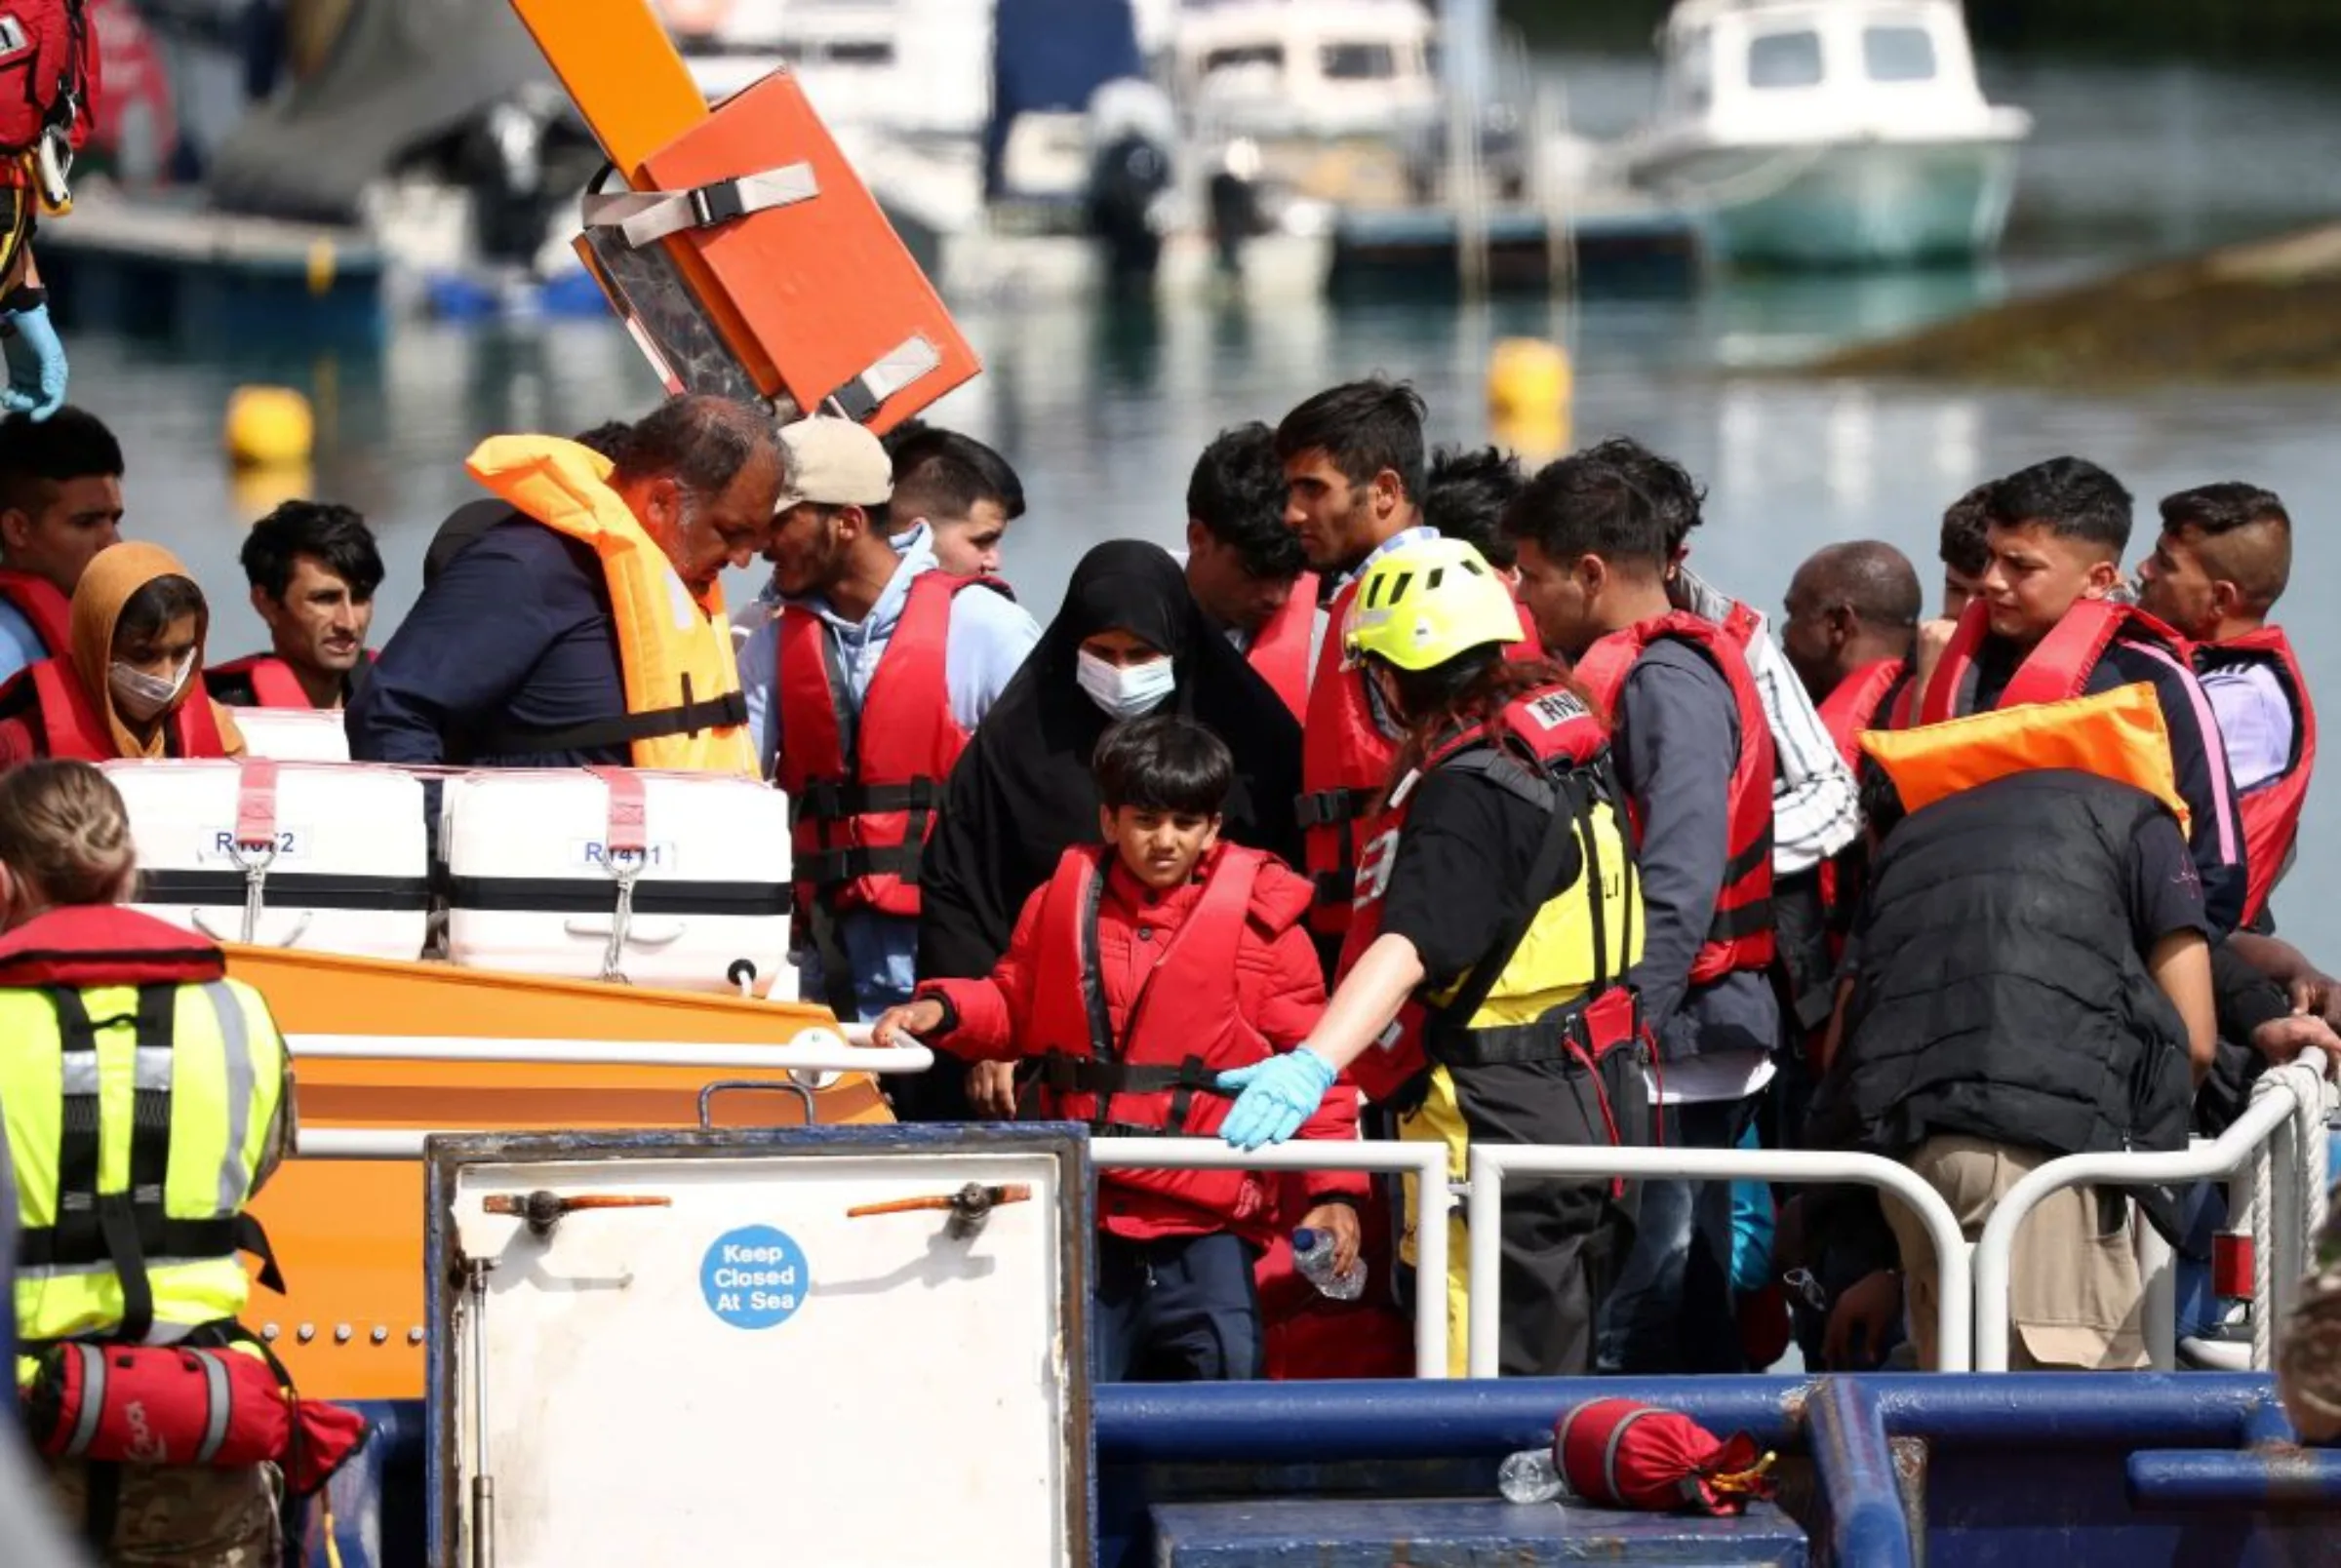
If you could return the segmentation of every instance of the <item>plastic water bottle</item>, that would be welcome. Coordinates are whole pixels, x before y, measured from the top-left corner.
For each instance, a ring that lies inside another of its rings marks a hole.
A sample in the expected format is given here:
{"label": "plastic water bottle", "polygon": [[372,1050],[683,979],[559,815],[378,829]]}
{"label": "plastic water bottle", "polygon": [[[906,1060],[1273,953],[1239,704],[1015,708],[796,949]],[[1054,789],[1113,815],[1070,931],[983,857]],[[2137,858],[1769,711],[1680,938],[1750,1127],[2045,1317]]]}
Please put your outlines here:
{"label": "plastic water bottle", "polygon": [[1295,1269],[1327,1298],[1341,1301],[1353,1301],[1362,1297],[1367,1277],[1367,1267],[1362,1257],[1344,1274],[1335,1273],[1335,1242],[1330,1233],[1304,1227],[1292,1232],[1291,1243]]}
{"label": "plastic water bottle", "polygon": [[1516,1452],[1503,1460],[1498,1472],[1498,1488],[1505,1500],[1514,1504],[1538,1504],[1560,1500],[1568,1490],[1554,1464],[1551,1448],[1545,1447]]}

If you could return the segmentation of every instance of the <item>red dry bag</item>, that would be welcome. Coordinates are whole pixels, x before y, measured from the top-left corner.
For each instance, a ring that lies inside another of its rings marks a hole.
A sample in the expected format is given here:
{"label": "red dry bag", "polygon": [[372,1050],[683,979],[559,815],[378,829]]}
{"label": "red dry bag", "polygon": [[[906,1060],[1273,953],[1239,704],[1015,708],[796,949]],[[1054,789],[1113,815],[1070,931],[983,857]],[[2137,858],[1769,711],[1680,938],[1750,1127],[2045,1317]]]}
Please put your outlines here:
{"label": "red dry bag", "polygon": [[21,1392],[27,1433],[41,1454],[103,1463],[236,1468],[273,1461],[283,1467],[289,1490],[299,1496],[314,1491],[364,1443],[368,1425],[354,1411],[296,1397],[266,1359],[235,1350],[98,1345],[67,1341],[43,1351],[35,1378]]}
{"label": "red dry bag", "polygon": [[1686,1416],[1622,1398],[1606,1398],[1581,1402],[1555,1425],[1554,1464],[1572,1492],[1596,1506],[1658,1511],[1692,1509],[1720,1516],[1737,1515],[1752,1498],[1769,1497],[1771,1459],[1745,1432],[1721,1440]]}

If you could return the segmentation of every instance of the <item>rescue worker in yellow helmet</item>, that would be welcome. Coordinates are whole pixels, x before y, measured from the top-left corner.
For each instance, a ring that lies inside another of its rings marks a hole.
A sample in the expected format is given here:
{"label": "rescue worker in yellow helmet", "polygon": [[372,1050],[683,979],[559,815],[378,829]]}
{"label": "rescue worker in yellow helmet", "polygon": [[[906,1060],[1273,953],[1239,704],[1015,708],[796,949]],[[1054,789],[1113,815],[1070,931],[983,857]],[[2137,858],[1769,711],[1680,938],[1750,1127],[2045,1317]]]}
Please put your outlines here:
{"label": "rescue worker in yellow helmet", "polygon": [[[1346,652],[1408,730],[1360,857],[1352,921],[1330,1004],[1308,1043],[1284,1058],[1221,1075],[1221,1087],[1242,1091],[1222,1133],[1246,1150],[1288,1138],[1343,1071],[1397,1120],[1399,1137],[1443,1140],[1459,1178],[1470,1139],[1528,1144],[1640,1144],[1647,1140],[1642,1033],[1635,998],[1620,978],[1642,952],[1642,910],[1603,721],[1555,663],[1508,661],[1504,649],[1523,636],[1515,604],[1488,562],[1463,541],[1429,538],[1378,558],[1362,580],[1342,634]],[[1504,1207],[1500,1367],[1505,1375],[1568,1375],[1590,1370],[1596,1312],[1631,1232],[1631,1189],[1608,1181],[1526,1183]],[[1457,1225],[1447,1285],[1454,1370],[1464,1357],[1464,1248]]]}
{"label": "rescue worker in yellow helmet", "polygon": [[[260,997],[225,975],[216,945],[123,907],[136,875],[126,811],[101,770],[86,763],[38,761],[0,778],[0,1097],[17,1203],[16,1372],[27,1438],[47,1457],[55,1496],[104,1561],[255,1565],[278,1561],[280,1473],[268,1462],[195,1464],[204,1444],[174,1437],[173,1412],[151,1398],[132,1411],[109,1387],[134,1381],[123,1347],[172,1347],[164,1373],[185,1367],[179,1349],[207,1349],[252,1369],[264,1400],[278,1386],[258,1349],[232,1350],[250,1284],[239,1251],[267,1252],[243,1204],[291,1148],[293,1117],[289,1055]],[[179,1414],[199,1437],[211,1426],[206,1406]],[[94,1377],[81,1348],[107,1347]],[[179,1377],[201,1399],[209,1375]]]}

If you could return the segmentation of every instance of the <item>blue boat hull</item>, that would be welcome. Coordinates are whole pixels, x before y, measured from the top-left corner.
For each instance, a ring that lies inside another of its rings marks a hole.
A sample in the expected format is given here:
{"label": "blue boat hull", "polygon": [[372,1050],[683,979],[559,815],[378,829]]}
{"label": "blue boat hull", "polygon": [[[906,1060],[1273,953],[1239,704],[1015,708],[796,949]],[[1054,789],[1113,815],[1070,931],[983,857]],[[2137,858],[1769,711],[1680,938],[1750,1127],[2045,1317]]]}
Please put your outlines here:
{"label": "blue boat hull", "polygon": [[[2265,1377],[2198,1373],[1382,1383],[1107,1386],[1096,1393],[1097,1516],[1101,1568],[1167,1562],[1229,1565],[1294,1557],[1334,1568],[1354,1562],[1537,1563],[1581,1560],[1569,1529],[1598,1530],[1605,1560],[1981,1568],[2051,1563],[2060,1568],[2299,1568],[2341,1561],[2341,1451],[2299,1450]],[[1794,1526],[1769,1510],[1734,1526],[1584,1517],[1584,1510],[1510,1509],[1495,1500],[1494,1471],[1504,1454],[1547,1441],[1555,1415],[1582,1398],[1622,1394],[1686,1411],[1715,1431],[1746,1431],[1782,1455]],[[412,1568],[424,1562],[424,1420],[419,1402],[368,1406],[381,1429],[334,1487],[334,1512],[343,1567]],[[1265,1527],[1290,1528],[1281,1553],[1259,1547]],[[309,1521],[309,1561],[324,1560],[320,1520]],[[1376,1500],[1329,1509],[1302,1506],[1333,1499]],[[1258,1505],[1215,1511],[1186,1506],[1210,1502]]]}

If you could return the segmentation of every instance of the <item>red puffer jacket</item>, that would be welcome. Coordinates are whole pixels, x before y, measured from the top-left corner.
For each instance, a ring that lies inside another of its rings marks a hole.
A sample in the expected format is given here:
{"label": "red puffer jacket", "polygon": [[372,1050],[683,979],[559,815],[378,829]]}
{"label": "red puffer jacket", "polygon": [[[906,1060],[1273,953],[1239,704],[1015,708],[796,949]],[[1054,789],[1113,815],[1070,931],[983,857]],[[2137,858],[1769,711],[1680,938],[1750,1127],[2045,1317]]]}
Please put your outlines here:
{"label": "red puffer jacket", "polygon": [[[987,979],[925,982],[919,994],[945,999],[957,1016],[956,1027],[934,1042],[962,1057],[980,1060],[1040,1059],[1043,1115],[1089,1122],[1101,1133],[1211,1136],[1233,1102],[1210,1086],[1215,1074],[1300,1044],[1319,1020],[1325,1000],[1321,969],[1302,921],[1311,899],[1310,884],[1270,855],[1223,844],[1205,857],[1196,880],[1167,893],[1152,893],[1100,846],[1070,848],[1051,881],[1028,898],[1007,954]],[[1298,1216],[1278,1212],[1273,1186],[1256,1172],[1149,1170],[1100,1172],[1099,1223],[1104,1232],[1132,1239],[1236,1232],[1263,1245]],[[1300,1132],[1303,1138],[1347,1140],[1356,1137],[1357,1092],[1342,1083]],[[1369,1185],[1364,1174],[1325,1172],[1310,1176],[1310,1196],[1364,1199]],[[1099,1040],[1084,1003],[1086,969],[1105,1001],[1105,1039]]]}

